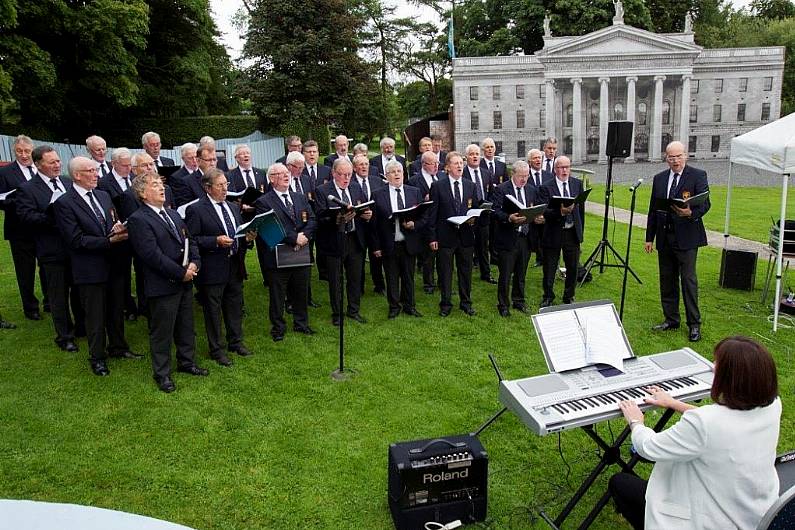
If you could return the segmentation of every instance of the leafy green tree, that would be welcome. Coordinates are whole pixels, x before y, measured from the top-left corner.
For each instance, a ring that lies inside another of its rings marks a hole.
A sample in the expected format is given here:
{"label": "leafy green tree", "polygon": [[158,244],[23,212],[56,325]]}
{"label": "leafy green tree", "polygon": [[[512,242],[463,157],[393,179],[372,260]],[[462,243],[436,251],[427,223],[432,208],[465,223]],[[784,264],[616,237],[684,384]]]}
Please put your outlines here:
{"label": "leafy green tree", "polygon": [[399,103],[401,116],[405,121],[425,117],[446,110],[452,102],[452,81],[447,78],[441,78],[437,84],[437,108],[432,110],[430,106],[430,97],[428,84],[422,81],[414,81],[398,86],[396,99]]}
{"label": "leafy green tree", "polygon": [[795,4],[789,0],[753,0],[750,4],[750,8],[755,15],[761,18],[771,20],[777,20],[795,17]]}

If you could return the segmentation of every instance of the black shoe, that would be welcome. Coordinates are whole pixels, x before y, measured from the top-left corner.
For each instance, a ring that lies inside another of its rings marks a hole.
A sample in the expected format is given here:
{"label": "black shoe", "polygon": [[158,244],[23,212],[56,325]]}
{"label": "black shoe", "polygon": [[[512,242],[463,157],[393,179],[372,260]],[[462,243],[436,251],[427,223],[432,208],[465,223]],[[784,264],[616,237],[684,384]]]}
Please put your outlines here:
{"label": "black shoe", "polygon": [[166,377],[159,378],[155,376],[154,378],[157,385],[160,390],[166,393],[170,393],[174,391],[176,387],[174,383],[169,376],[164,376]]}
{"label": "black shoe", "polygon": [[341,322],[340,318],[332,318],[332,325],[336,327],[339,327],[341,323]]}
{"label": "black shoe", "polygon": [[680,325],[679,323],[674,323],[667,321],[661,323],[652,327],[652,330],[657,331],[663,331],[674,330],[679,329]]}
{"label": "black shoe", "polygon": [[42,320],[42,317],[38,310],[34,311],[30,311],[24,313],[25,318],[36,321]]}
{"label": "black shoe", "polygon": [[425,286],[423,289],[425,294],[427,294],[432,295],[434,292],[434,287],[432,286]]}
{"label": "black shoe", "polygon": [[185,373],[196,376],[207,376],[209,373],[209,371],[194,364],[193,365],[183,366],[178,367],[177,370],[179,372]]}
{"label": "black shoe", "polygon": [[388,317],[388,319],[394,319],[399,315],[400,311],[398,310],[389,310]]}
{"label": "black shoe", "polygon": [[697,342],[701,339],[700,326],[698,325],[691,325],[689,331],[689,341],[692,342]]}
{"label": "black shoe", "polygon": [[73,340],[65,340],[67,341],[60,342],[56,341],[56,345],[57,344],[61,350],[69,352],[76,352],[80,350]]}
{"label": "black shoe", "polygon": [[292,304],[289,303],[285,305],[285,311],[287,314],[291,314],[293,313],[293,309]]}
{"label": "black shoe", "polygon": [[283,332],[279,332],[281,333],[272,333],[272,340],[275,342],[279,342],[284,340],[285,336]]}
{"label": "black shoe", "polygon": [[363,324],[367,323],[367,320],[358,313],[354,314],[348,314],[347,317],[359,323]]}
{"label": "black shoe", "polygon": [[408,315],[420,318],[421,316],[422,318],[422,314],[414,308],[409,308],[411,309],[404,309],[403,312]]}
{"label": "black shoe", "polygon": [[133,312],[130,312],[126,314],[126,320],[132,322],[137,320],[137,314]]}
{"label": "black shoe", "polygon": [[293,330],[298,333],[301,333],[307,335],[313,335],[316,333],[315,332],[311,327],[307,326],[307,327],[300,328],[294,327]]}
{"label": "black shoe", "polygon": [[543,266],[543,262],[539,261],[536,261],[533,265],[534,269],[536,267],[541,267]]}
{"label": "black shoe", "polygon": [[14,324],[5,320],[1,319],[0,320],[0,329],[15,329],[17,326]]}
{"label": "black shoe", "polygon": [[73,332],[75,337],[81,338],[87,336],[87,334],[84,326],[79,326],[75,327]]}
{"label": "black shoe", "polygon": [[540,305],[540,309],[541,308],[549,307],[553,305],[554,299],[546,298],[544,298],[541,303]]}
{"label": "black shoe", "polygon": [[516,303],[512,305],[513,309],[523,313],[527,313],[527,306],[523,303]]}
{"label": "black shoe", "polygon": [[313,300],[309,300],[308,305],[313,308],[319,308],[323,306],[321,304],[316,302]]}
{"label": "black shoe", "polygon": [[110,375],[110,371],[107,366],[106,361],[101,360],[90,361],[91,370],[94,374],[98,376],[106,376]]}
{"label": "black shoe", "polygon": [[451,309],[449,308],[441,308],[439,312],[439,316],[444,317],[446,317],[450,315],[451,311]]}
{"label": "black shoe", "polygon": [[496,285],[498,282],[497,280],[490,276],[488,277],[481,278],[481,280],[490,284]]}
{"label": "black shoe", "polygon": [[109,357],[115,358],[132,359],[139,359],[144,357],[143,355],[127,350],[126,351],[122,351],[109,353]]}
{"label": "black shoe", "polygon": [[464,307],[460,307],[460,308],[463,312],[469,316],[473,316],[476,315],[476,311],[470,306],[462,306]]}
{"label": "black shoe", "polygon": [[233,349],[229,350],[230,352],[234,352],[243,357],[251,356],[253,353],[244,345],[242,344]]}
{"label": "black shoe", "polygon": [[508,309],[503,307],[504,308],[498,308],[499,315],[502,317],[509,317],[510,315],[510,313]]}
{"label": "black shoe", "polygon": [[563,304],[572,304],[576,301],[574,297],[570,298],[564,298],[563,300]]}
{"label": "black shoe", "polygon": [[384,296],[385,294],[385,289],[383,288],[378,288],[374,289],[374,294],[381,296]]}
{"label": "black shoe", "polygon": [[225,367],[229,367],[233,365],[233,362],[223,353],[219,353],[219,354],[212,356],[212,359],[220,365]]}

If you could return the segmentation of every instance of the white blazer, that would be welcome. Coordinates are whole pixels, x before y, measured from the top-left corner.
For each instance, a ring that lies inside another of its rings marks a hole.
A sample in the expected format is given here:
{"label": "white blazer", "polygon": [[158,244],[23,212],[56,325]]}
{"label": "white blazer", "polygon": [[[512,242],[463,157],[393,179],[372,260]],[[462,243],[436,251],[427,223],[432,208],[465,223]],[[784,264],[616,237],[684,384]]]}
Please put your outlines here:
{"label": "white blazer", "polygon": [[774,466],[781,418],[781,402],[778,397],[771,405],[746,411],[734,410],[721,405],[713,404],[686,411],[675,425],[659,433],[640,424],[633,429],[632,442],[637,452],[643,457],[656,462],[649,480],[646,494],[645,525],[646,530],[700,529],[707,530],[754,529],[768,509],[778,497],[779,481]]}

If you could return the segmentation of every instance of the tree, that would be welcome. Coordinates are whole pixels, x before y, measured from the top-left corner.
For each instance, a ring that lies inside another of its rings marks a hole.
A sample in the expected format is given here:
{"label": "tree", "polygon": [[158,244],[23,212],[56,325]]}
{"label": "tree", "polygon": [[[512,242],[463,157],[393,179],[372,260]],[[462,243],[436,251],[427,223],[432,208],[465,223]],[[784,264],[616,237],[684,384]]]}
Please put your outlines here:
{"label": "tree", "polygon": [[440,98],[439,83],[449,74],[451,67],[451,62],[447,55],[447,42],[444,34],[440,35],[437,27],[430,23],[414,23],[412,33],[413,38],[404,40],[397,65],[402,73],[406,73],[420,80],[426,84],[429,101],[429,113],[434,113],[440,110],[439,102]]}
{"label": "tree", "polygon": [[753,0],[750,4],[750,8],[755,15],[761,18],[771,20],[778,20],[795,17],[795,4],[789,0]]}
{"label": "tree", "polygon": [[452,85],[452,81],[447,78],[441,78],[437,84],[437,109],[431,109],[430,104],[430,98],[428,84],[422,81],[414,81],[398,86],[397,91],[397,98],[402,116],[406,120],[417,119],[431,115],[447,110],[453,102]]}

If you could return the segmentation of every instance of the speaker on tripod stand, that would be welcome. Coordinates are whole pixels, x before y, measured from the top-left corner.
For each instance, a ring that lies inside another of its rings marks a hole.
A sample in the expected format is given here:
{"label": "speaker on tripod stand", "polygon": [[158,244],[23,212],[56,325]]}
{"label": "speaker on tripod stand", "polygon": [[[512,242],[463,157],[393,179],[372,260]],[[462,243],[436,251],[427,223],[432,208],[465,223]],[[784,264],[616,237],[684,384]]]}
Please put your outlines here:
{"label": "speaker on tripod stand", "polygon": [[625,158],[629,156],[631,149],[633,130],[633,122],[629,121],[610,121],[608,124],[608,131],[605,152],[608,157],[621,158]]}

